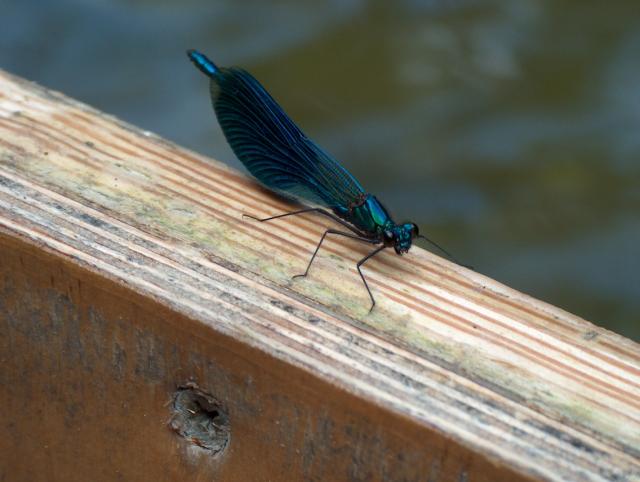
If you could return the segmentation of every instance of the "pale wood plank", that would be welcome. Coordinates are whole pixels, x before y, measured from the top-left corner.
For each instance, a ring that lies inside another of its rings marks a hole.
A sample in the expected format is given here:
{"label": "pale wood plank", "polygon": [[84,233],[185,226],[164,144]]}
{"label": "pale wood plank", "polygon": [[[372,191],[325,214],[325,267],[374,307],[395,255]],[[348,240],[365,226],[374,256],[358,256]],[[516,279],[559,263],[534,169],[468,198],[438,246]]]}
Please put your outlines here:
{"label": "pale wood plank", "polygon": [[289,218],[266,225],[241,219],[243,213],[266,216],[291,210],[291,206],[258,188],[249,178],[217,162],[177,146],[63,96],[0,71],[0,229],[156,299],[172,309],[359,396],[363,401],[405,416],[418,426],[442,433],[494,461],[538,478],[552,480],[635,480],[640,477],[640,354],[638,344],[416,247],[404,258],[386,252],[365,268],[378,304],[368,315],[368,300],[353,266],[366,249],[345,239],[328,240],[308,279],[291,281],[291,276],[302,271],[327,221],[311,216]]}

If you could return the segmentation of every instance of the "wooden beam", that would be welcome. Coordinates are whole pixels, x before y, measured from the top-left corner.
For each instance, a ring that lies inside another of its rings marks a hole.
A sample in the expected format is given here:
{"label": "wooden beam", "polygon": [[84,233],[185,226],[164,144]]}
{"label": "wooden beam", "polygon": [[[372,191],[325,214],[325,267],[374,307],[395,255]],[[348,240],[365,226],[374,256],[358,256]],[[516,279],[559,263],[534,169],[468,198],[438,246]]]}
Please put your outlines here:
{"label": "wooden beam", "polygon": [[[372,313],[354,265],[364,248],[345,239],[329,240],[307,279],[290,279],[302,270],[328,221],[311,215],[283,219],[265,225],[241,218],[243,213],[266,216],[291,210],[291,206],[261,189],[243,174],[61,95],[0,71],[0,395],[0,419],[5,435],[0,438],[0,479],[31,480],[195,479],[200,480],[376,480],[395,481],[640,480],[640,350],[636,343],[416,247],[404,258],[386,252],[367,265],[366,272],[378,304]],[[213,418],[216,449],[181,418],[196,413]],[[185,389],[195,398],[182,401]]]}

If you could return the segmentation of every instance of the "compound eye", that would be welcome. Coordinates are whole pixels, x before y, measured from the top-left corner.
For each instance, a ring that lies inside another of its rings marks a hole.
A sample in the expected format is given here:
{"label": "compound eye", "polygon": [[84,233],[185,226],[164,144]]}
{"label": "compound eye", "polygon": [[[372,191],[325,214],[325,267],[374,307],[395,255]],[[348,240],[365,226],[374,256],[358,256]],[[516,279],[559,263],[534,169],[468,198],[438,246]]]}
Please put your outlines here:
{"label": "compound eye", "polygon": [[411,223],[411,229],[413,237],[415,237],[419,236],[419,230],[418,226],[414,223]]}

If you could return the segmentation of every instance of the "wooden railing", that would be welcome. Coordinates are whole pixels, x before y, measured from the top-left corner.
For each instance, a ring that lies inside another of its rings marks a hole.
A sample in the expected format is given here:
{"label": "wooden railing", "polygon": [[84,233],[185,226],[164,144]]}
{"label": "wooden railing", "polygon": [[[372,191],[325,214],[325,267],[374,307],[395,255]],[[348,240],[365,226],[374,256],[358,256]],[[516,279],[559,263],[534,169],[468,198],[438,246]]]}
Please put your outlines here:
{"label": "wooden railing", "polygon": [[[356,481],[640,480],[640,348],[629,340],[415,247],[402,259],[389,251],[364,268],[378,304],[372,313],[354,265],[364,248],[345,239],[328,240],[307,279],[290,279],[303,270],[327,220],[308,215],[262,224],[242,218],[243,213],[264,216],[291,210],[291,206],[263,190],[243,174],[39,86],[0,71],[0,423],[0,480],[89,480]],[[188,417],[200,417],[200,428],[189,425]]]}

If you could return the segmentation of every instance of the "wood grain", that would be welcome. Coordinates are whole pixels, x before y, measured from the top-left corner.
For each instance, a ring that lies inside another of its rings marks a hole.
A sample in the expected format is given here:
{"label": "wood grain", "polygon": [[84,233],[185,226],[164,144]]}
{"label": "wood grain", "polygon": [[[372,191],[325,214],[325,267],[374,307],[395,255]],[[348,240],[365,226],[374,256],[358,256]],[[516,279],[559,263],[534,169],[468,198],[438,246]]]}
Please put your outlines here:
{"label": "wood grain", "polygon": [[[366,409],[409,425],[407,438],[429,453],[429,444],[443,439],[452,454],[461,454],[455,470],[433,476],[423,473],[409,477],[400,464],[393,473],[371,472],[369,480],[486,480],[487,474],[509,480],[640,480],[640,349],[634,342],[418,248],[401,258],[391,252],[382,254],[364,268],[378,304],[368,315],[368,298],[354,267],[366,248],[344,239],[327,240],[308,278],[292,280],[292,275],[302,272],[327,222],[312,215],[288,218],[267,224],[242,219],[243,212],[262,217],[291,210],[291,206],[261,189],[243,174],[58,94],[0,71],[0,229],[6,253],[40,252],[83,272],[182,316],[185,332],[194,322],[212,336],[222,336],[248,349],[245,357],[265,356],[285,372],[300,373],[318,382],[329,398],[347,396],[348,410]],[[291,472],[269,480],[303,480],[294,465]],[[465,471],[470,459],[487,461],[478,472]],[[326,416],[340,420],[338,403]],[[334,480],[365,480],[342,474]],[[385,424],[380,421],[379,437],[385,439]],[[373,449],[369,439],[358,450]]]}

